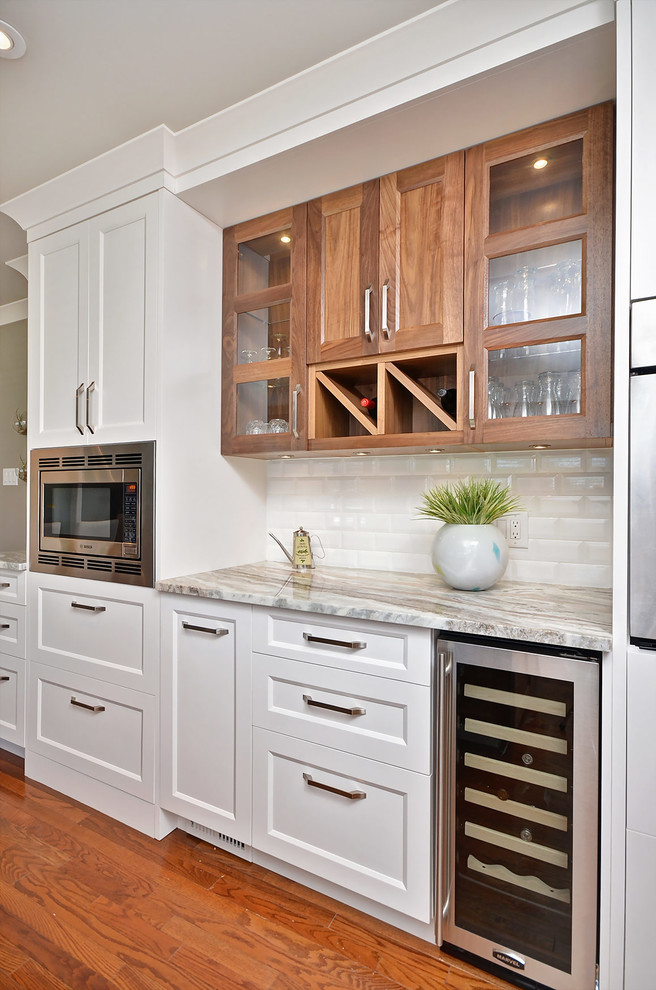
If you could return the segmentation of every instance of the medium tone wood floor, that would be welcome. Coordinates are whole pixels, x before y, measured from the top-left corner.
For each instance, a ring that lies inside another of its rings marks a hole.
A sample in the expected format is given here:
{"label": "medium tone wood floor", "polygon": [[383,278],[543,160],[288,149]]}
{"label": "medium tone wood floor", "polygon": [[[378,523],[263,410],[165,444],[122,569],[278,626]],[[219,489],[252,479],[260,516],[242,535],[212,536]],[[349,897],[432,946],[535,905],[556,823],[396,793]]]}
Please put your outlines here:
{"label": "medium tone wood floor", "polygon": [[159,843],[47,788],[24,779],[23,760],[0,749],[0,990],[205,990],[435,990],[486,990],[510,986],[444,955],[426,943],[177,830]]}

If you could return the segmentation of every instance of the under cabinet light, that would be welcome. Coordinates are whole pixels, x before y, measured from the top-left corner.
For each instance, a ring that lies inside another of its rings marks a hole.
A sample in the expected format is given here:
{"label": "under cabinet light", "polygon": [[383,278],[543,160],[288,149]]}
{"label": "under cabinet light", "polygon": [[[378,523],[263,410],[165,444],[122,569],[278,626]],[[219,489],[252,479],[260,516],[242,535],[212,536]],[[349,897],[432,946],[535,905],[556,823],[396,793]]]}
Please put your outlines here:
{"label": "under cabinet light", "polygon": [[285,234],[281,235],[280,239],[282,243],[287,244],[291,242],[291,238],[289,234]]}
{"label": "under cabinet light", "polygon": [[544,158],[538,158],[533,164],[533,169],[540,170],[544,168],[549,164],[548,159]]}

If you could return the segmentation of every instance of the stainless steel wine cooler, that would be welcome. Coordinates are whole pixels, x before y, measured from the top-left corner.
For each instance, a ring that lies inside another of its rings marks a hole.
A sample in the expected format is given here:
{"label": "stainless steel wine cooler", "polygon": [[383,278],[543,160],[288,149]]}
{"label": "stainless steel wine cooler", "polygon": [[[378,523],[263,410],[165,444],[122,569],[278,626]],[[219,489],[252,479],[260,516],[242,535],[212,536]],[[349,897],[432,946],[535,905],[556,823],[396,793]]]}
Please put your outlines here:
{"label": "stainless steel wine cooler", "polygon": [[437,643],[440,671],[440,794],[438,802],[438,944],[524,987],[547,987],[556,990],[594,990],[597,951],[598,824],[600,654],[492,641],[451,635]]}

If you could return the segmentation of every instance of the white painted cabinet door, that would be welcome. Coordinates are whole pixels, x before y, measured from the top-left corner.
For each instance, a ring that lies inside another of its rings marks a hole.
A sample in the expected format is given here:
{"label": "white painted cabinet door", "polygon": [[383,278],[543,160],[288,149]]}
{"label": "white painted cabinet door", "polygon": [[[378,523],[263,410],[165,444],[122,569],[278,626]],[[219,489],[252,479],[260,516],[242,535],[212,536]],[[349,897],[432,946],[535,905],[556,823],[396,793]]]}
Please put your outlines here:
{"label": "white painted cabinet door", "polygon": [[[28,427],[31,446],[50,446],[83,442],[84,425],[79,418],[80,430],[76,427],[76,416],[82,416],[83,392],[87,378],[88,356],[88,229],[86,224],[78,224],[33,242],[29,249],[29,403]],[[80,397],[75,395],[81,387]]]}
{"label": "white painted cabinet door", "polygon": [[250,845],[251,744],[250,607],[231,603],[193,600],[175,595],[162,597],[161,615],[162,663],[162,726],[160,803],[165,808],[229,838]]}
{"label": "white painted cabinet door", "polygon": [[631,298],[638,299],[656,296],[656,266],[653,261],[656,248],[656,207],[654,203],[654,186],[653,163],[656,156],[656,102],[653,97],[656,90],[656,63],[654,59],[654,40],[656,36],[656,4],[649,0],[634,0],[632,7],[633,126],[632,131],[632,235]]}
{"label": "white painted cabinet door", "polygon": [[85,397],[85,422],[88,442],[122,442],[155,438],[154,403],[151,397],[156,379],[156,348],[158,237],[158,202],[155,194],[121,206],[89,221],[89,358]]}

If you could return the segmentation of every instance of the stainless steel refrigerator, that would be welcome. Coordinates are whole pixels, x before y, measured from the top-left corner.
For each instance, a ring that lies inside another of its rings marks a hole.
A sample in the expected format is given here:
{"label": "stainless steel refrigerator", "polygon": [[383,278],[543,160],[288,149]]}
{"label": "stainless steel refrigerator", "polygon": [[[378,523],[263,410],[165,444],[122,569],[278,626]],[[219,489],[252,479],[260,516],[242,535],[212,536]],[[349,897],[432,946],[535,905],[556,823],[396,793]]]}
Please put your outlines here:
{"label": "stainless steel refrigerator", "polygon": [[629,575],[630,629],[631,642],[645,648],[656,649],[656,614],[654,586],[656,578],[656,299],[650,299],[632,303],[631,324],[630,436],[630,568]]}
{"label": "stainless steel refrigerator", "polygon": [[523,987],[548,987],[557,990],[595,990],[597,961],[599,720],[600,654],[451,635],[438,641],[438,661],[441,674],[438,754],[441,794],[438,803],[438,881],[437,940],[447,952],[467,958]]}

